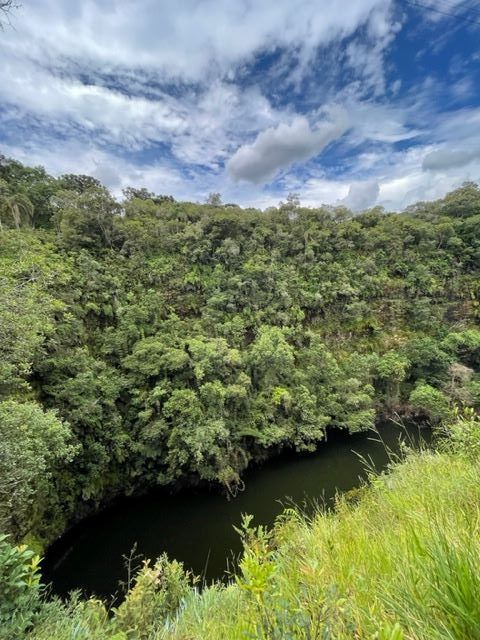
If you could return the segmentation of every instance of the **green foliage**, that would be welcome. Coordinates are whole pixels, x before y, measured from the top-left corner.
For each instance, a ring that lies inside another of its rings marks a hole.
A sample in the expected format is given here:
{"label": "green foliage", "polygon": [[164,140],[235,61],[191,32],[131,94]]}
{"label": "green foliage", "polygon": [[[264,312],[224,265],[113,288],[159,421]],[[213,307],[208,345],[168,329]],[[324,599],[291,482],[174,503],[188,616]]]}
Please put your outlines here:
{"label": "green foliage", "polygon": [[474,514],[479,493],[478,452],[470,451],[471,457],[463,458],[468,443],[464,442],[448,453],[424,452],[413,454],[386,475],[372,479],[372,487],[364,490],[359,502],[352,504],[345,499],[339,499],[336,514],[320,512],[308,523],[296,512],[286,512],[278,521],[273,531],[252,527],[250,518],[245,519],[242,531],[245,549],[235,587],[226,587],[220,592],[203,593],[189,600],[173,625],[159,637],[173,639],[186,637],[235,638],[331,638],[349,640],[356,637],[389,640],[402,640],[406,638],[447,640],[477,638],[480,619],[478,604],[480,574],[476,557],[479,551],[478,520]]}
{"label": "green foliage", "polygon": [[410,339],[404,347],[405,352],[410,361],[411,365],[410,373],[413,380],[426,379],[437,384],[446,379],[449,365],[453,362],[451,355],[443,349],[440,341],[434,337],[419,335]]}
{"label": "green foliage", "polygon": [[35,618],[35,624],[26,636],[30,640],[79,640],[132,640],[127,634],[119,630],[112,620],[105,604],[99,600],[92,598],[83,601],[78,594],[73,594],[71,598],[65,602],[55,599],[51,599],[44,601]]}
{"label": "green foliage", "polygon": [[451,193],[447,194],[441,203],[441,211],[446,215],[454,216],[458,217],[469,216],[480,214],[480,190],[477,184],[470,182],[466,182],[458,189]]}
{"label": "green foliage", "polygon": [[[0,155],[0,203],[2,200],[1,196],[12,198],[13,203],[25,203],[26,208],[20,205],[18,213],[12,212],[11,207],[7,205],[7,226],[11,224],[20,226],[24,223],[30,224],[38,228],[50,227],[52,211],[50,204],[50,199],[58,188],[58,183],[56,179],[48,175],[42,167],[27,167],[19,162]],[[8,213],[10,208],[10,216]]]}
{"label": "green foliage", "polygon": [[420,382],[411,393],[409,400],[414,410],[420,414],[425,416],[434,423],[447,418],[451,414],[451,409],[448,398],[441,390],[437,389],[426,383]]}
{"label": "green foliage", "polygon": [[33,622],[34,618],[41,606],[41,597],[42,589],[40,585],[39,557],[25,546],[13,546],[9,541],[7,536],[0,534],[0,640],[11,640],[22,637],[24,633]]}
{"label": "green foliage", "polygon": [[174,616],[182,601],[190,591],[190,587],[192,580],[191,575],[185,572],[180,562],[171,561],[163,554],[152,567],[147,560],[136,576],[134,585],[129,590],[123,603],[114,610],[115,620],[115,626],[129,638],[135,638],[141,640],[151,638],[155,631],[161,628],[167,619]]}
{"label": "green foliage", "polygon": [[405,379],[410,363],[406,357],[399,353],[392,350],[386,353],[378,360],[376,368],[378,378],[386,382],[387,388],[387,401],[393,404],[398,403],[400,394],[400,384]]}
{"label": "green foliage", "polygon": [[68,273],[68,266],[54,250],[51,244],[45,242],[40,233],[34,236],[31,232],[16,231],[0,231],[0,260],[1,264],[0,287],[0,398],[27,389],[26,380],[31,375],[33,361],[40,352],[44,339],[54,331],[54,314],[60,312],[64,304],[55,298],[52,288],[54,279],[60,287]]}
{"label": "green foliage", "polygon": [[478,367],[480,364],[480,330],[477,328],[473,328],[462,331],[456,331],[448,334],[443,341],[442,346],[451,351],[464,362],[471,366]]}
{"label": "green foliage", "polygon": [[[72,460],[76,451],[72,443],[72,435],[68,426],[64,423],[51,411],[44,412],[36,403],[20,403],[9,400],[0,403],[0,530],[11,533],[15,540],[19,540],[33,528],[38,535],[45,534],[45,529],[58,533],[59,523],[48,521],[57,502],[60,491],[60,474]],[[60,523],[60,532],[62,527],[64,523]]]}
{"label": "green foliage", "polygon": [[[215,193],[207,204],[186,203],[142,189],[127,188],[120,203],[93,177],[79,175],[49,176],[43,169],[0,158],[0,401],[16,403],[11,420],[27,407],[37,407],[25,421],[25,456],[35,445],[41,452],[23,464],[22,492],[3,495],[0,512],[7,515],[14,497],[20,506],[14,518],[1,515],[17,538],[30,532],[46,541],[77,514],[96,507],[112,495],[160,484],[202,480],[219,483],[232,495],[241,485],[241,475],[251,460],[264,458],[268,449],[313,450],[331,427],[355,432],[372,428],[379,411],[419,410],[435,422],[453,405],[480,407],[479,291],[478,189],[470,183],[435,203],[422,203],[398,215],[375,209],[356,217],[344,208],[304,208],[295,193],[277,207],[264,212],[223,204]],[[77,441],[76,457],[62,466],[36,427],[52,420],[51,409],[67,435],[59,451]],[[23,459],[11,440],[5,440],[6,460]],[[4,486],[20,472],[5,474]]]}
{"label": "green foliage", "polygon": [[26,195],[19,193],[10,194],[4,187],[5,181],[0,181],[0,229],[2,225],[13,226],[18,230],[22,226],[30,226],[33,219],[34,207]]}
{"label": "green foliage", "polygon": [[248,361],[252,370],[252,375],[256,383],[262,382],[266,385],[270,385],[280,381],[285,377],[294,365],[294,353],[292,348],[288,343],[282,330],[277,327],[272,327],[262,326],[256,339],[250,348],[248,355]]}
{"label": "green foliage", "polygon": [[480,418],[472,409],[467,409],[461,414],[456,416],[456,419],[446,425],[446,434],[447,438],[445,443],[448,447],[452,447],[457,454],[464,455],[474,461],[480,459]]}
{"label": "green foliage", "polygon": [[[245,516],[239,530],[244,548],[237,573],[228,584],[216,584],[197,590],[178,562],[170,562],[163,556],[153,565],[146,562],[134,579],[122,604],[108,612],[104,604],[94,599],[81,601],[75,596],[64,604],[43,599],[35,570],[28,567],[29,557],[2,542],[0,548],[8,546],[6,558],[16,558],[11,564],[35,579],[29,588],[22,581],[21,594],[32,593],[32,600],[19,598],[15,611],[16,629],[23,629],[25,620],[29,626],[28,633],[8,636],[36,640],[81,638],[87,640],[184,640],[223,639],[309,640],[313,638],[391,640],[471,640],[480,634],[480,574],[478,563],[480,544],[477,506],[480,499],[479,418],[473,411],[467,411],[447,425],[449,436],[437,451],[427,450],[412,452],[382,475],[370,477],[369,486],[362,487],[358,501],[339,495],[335,511],[320,510],[308,520],[296,510],[287,509],[277,520],[273,529],[253,525],[252,516]],[[22,602],[30,617],[22,619]]]}
{"label": "green foliage", "polygon": [[72,250],[84,248],[94,251],[107,247],[113,247],[118,240],[119,232],[115,216],[119,213],[119,205],[103,187],[94,186],[89,188],[82,188],[78,191],[72,190],[58,191],[52,200],[55,213],[54,218],[55,224],[59,232],[59,240],[64,248]]}

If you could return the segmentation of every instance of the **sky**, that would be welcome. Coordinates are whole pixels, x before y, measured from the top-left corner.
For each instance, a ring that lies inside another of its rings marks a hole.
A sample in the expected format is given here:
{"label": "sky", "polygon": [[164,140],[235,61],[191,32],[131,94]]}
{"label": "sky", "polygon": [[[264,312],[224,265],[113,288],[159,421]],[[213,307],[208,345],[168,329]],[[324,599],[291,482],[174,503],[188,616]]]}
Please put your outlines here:
{"label": "sky", "polygon": [[117,195],[127,186],[141,187],[182,200],[204,201],[210,192],[220,192],[223,201],[265,209],[296,192],[304,206],[345,205],[357,211],[381,204],[388,210],[401,210],[413,202],[438,198],[467,180],[480,180],[480,2],[471,0],[76,0],[25,0],[0,31],[0,152],[30,165],[43,165],[51,174],[84,173],[97,177]]}

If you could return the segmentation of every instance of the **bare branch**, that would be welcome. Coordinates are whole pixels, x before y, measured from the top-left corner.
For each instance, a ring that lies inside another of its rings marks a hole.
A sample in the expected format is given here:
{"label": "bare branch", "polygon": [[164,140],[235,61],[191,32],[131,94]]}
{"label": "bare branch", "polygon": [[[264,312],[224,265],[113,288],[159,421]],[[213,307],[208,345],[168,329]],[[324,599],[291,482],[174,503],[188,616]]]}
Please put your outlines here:
{"label": "bare branch", "polygon": [[4,12],[5,13],[9,12],[15,5],[14,6],[13,0],[0,0],[0,11]]}
{"label": "bare branch", "polygon": [[18,9],[20,5],[15,2],[15,0],[0,0],[0,30],[3,29],[4,23],[9,21],[10,12],[14,9]]}

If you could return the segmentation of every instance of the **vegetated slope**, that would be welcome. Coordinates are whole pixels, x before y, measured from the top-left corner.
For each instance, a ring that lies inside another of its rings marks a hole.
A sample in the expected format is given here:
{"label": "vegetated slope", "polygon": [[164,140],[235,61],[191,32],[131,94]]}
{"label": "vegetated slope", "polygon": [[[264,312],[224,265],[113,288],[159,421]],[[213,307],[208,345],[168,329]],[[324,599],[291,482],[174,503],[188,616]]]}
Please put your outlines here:
{"label": "vegetated slope", "polygon": [[305,209],[291,203],[266,211],[178,202],[140,190],[127,189],[125,202],[119,203],[93,177],[68,175],[55,180],[42,170],[4,159],[0,161],[0,528],[19,540],[50,541],[73,520],[118,492],[130,492],[161,483],[215,481],[235,495],[242,471],[252,458],[259,459],[280,448],[313,449],[330,427],[358,431],[372,426],[379,411],[414,410],[437,420],[449,414],[453,402],[474,406],[480,403],[478,367],[480,356],[479,308],[480,190],[470,183],[439,201],[420,204],[399,215],[375,209],[354,217],[344,208]]}
{"label": "vegetated slope", "polygon": [[[18,599],[17,620],[21,620],[23,605],[32,630],[24,636],[34,640],[85,638],[91,640],[127,640],[135,638],[154,640],[187,640],[300,639],[457,640],[469,640],[480,637],[480,537],[478,510],[480,499],[480,421],[471,411],[450,425],[451,440],[442,453],[427,451],[412,453],[385,474],[370,479],[370,486],[339,498],[335,514],[320,512],[309,521],[291,510],[279,518],[273,532],[254,527],[247,517],[243,532],[245,548],[238,575],[227,586],[218,584],[199,591],[191,587],[179,564],[162,559],[143,568],[123,603],[108,616],[105,607],[97,600],[80,601],[74,598],[69,603],[42,600],[31,569],[25,570],[32,586],[16,587],[25,600]],[[0,553],[5,553],[5,542]]]}

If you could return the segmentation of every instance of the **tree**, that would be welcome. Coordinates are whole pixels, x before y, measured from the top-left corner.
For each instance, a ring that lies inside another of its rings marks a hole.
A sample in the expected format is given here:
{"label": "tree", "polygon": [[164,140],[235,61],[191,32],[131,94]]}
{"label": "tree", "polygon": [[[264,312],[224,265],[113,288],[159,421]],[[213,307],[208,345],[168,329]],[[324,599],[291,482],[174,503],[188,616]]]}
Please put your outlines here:
{"label": "tree", "polygon": [[84,248],[98,251],[106,247],[112,248],[121,238],[120,225],[120,206],[105,188],[94,187],[79,191],[62,190],[56,194],[53,203],[55,212],[54,217],[62,245],[66,248],[76,250]]}
{"label": "tree", "polygon": [[300,198],[298,193],[291,192],[287,195],[286,202],[280,201],[278,207],[287,213],[289,220],[296,220],[298,216],[298,211],[297,211],[300,206]]}
{"label": "tree", "polygon": [[410,364],[409,360],[401,354],[395,351],[389,351],[382,356],[378,361],[377,366],[377,375],[380,379],[385,381],[387,385],[387,402],[390,404],[397,404],[400,398],[400,383],[405,379],[408,368]]}
{"label": "tree", "polygon": [[217,207],[221,206],[222,204],[221,194],[217,192],[211,192],[206,199],[206,204]]}
{"label": "tree", "polygon": [[442,389],[454,402],[462,404],[465,406],[472,406],[477,404],[474,392],[476,386],[474,380],[472,385],[472,379],[474,374],[474,370],[458,362],[450,365],[448,370],[449,380],[443,385]]}
{"label": "tree", "polygon": [[414,380],[422,379],[431,381],[434,383],[440,383],[446,379],[449,365],[453,362],[453,357],[442,348],[442,344],[437,340],[431,336],[417,335],[415,335],[407,342],[403,348],[404,355],[410,360],[410,377]]}
{"label": "tree", "polygon": [[480,188],[475,182],[465,182],[461,187],[447,194],[444,199],[440,201],[441,205],[441,213],[451,216],[460,217],[474,216],[480,213]]}
{"label": "tree", "polygon": [[247,360],[252,369],[254,379],[258,385],[264,385],[274,384],[289,376],[294,364],[294,350],[287,342],[283,331],[279,327],[271,326],[261,326],[256,339],[252,345],[247,356]]}
{"label": "tree", "polygon": [[[2,218],[3,222],[12,221],[15,228],[18,229],[22,226],[30,226],[33,221],[34,206],[28,198],[28,197],[20,193],[9,194],[7,193],[0,193],[0,230],[2,227]],[[0,190],[2,185],[0,183]]]}
{"label": "tree", "polygon": [[27,199],[33,206],[33,222],[35,227],[49,228],[51,225],[50,219],[52,214],[52,210],[50,204],[50,200],[55,193],[59,188],[59,181],[48,174],[43,167],[28,167],[17,161],[2,156],[0,160],[0,191],[5,195],[9,195],[20,196]]}
{"label": "tree", "polygon": [[59,177],[59,185],[60,189],[70,190],[82,194],[92,189],[101,189],[102,186],[99,180],[91,176],[82,174],[65,174]]}
{"label": "tree", "polygon": [[0,399],[11,394],[25,393],[28,389],[28,380],[32,372],[33,363],[47,337],[54,331],[53,321],[54,297],[46,284],[52,282],[52,276],[60,281],[67,275],[67,264],[61,260],[52,247],[46,248],[33,234],[23,235],[14,230],[1,233],[0,245]]}
{"label": "tree", "polygon": [[480,330],[476,328],[472,328],[461,331],[457,331],[449,333],[442,342],[442,347],[448,351],[452,352],[463,361],[474,367],[480,366]]}
{"label": "tree", "polygon": [[[73,459],[76,451],[69,426],[60,420],[53,411],[44,412],[36,403],[19,403],[10,399],[0,403],[0,530],[10,533],[14,540],[21,540],[32,528],[38,535],[46,524],[43,520],[45,512],[56,505],[58,498],[58,473],[62,467]],[[49,522],[50,526],[55,527],[55,523]]]}
{"label": "tree", "polygon": [[170,479],[177,478],[187,470],[195,472],[202,478],[210,480],[216,479],[223,468],[227,465],[228,453],[229,430],[222,418],[213,419],[206,415],[199,398],[191,389],[180,389],[174,391],[164,406],[163,413],[169,425],[168,432],[168,451],[166,459]]}
{"label": "tree", "polygon": [[448,397],[441,391],[422,381],[415,387],[410,396],[409,400],[412,406],[418,413],[423,415],[433,422],[436,423],[448,417],[451,413]]}

